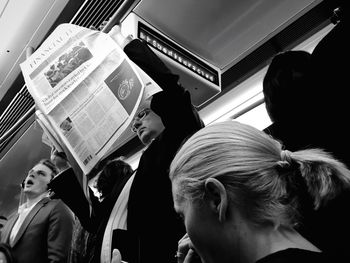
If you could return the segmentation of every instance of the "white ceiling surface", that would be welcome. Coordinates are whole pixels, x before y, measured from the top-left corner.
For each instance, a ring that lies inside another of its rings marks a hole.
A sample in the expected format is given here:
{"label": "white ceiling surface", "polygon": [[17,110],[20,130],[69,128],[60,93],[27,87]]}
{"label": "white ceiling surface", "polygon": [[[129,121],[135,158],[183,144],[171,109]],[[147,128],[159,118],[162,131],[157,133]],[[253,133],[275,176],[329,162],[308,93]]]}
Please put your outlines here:
{"label": "white ceiling surface", "polygon": [[286,0],[186,0],[142,0],[133,11],[139,16],[178,43],[192,52],[220,69],[224,72],[252,51],[266,39],[276,34],[288,25],[294,21],[321,1],[319,0],[298,0],[296,1]]}
{"label": "white ceiling surface", "polygon": [[19,64],[25,60],[26,53],[26,49],[28,46],[37,47],[43,39],[47,32],[63,9],[68,2],[68,0],[0,0],[0,33],[1,37],[0,46],[0,100],[2,99],[20,73],[20,69]]}

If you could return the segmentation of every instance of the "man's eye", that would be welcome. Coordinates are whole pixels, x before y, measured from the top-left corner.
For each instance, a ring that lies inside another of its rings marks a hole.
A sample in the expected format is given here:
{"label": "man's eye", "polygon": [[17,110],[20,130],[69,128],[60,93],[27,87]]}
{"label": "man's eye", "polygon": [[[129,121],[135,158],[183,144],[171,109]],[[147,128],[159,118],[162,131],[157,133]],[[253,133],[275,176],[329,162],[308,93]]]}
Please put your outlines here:
{"label": "man's eye", "polygon": [[145,117],[146,113],[146,111],[143,111],[139,113],[139,118],[141,119]]}

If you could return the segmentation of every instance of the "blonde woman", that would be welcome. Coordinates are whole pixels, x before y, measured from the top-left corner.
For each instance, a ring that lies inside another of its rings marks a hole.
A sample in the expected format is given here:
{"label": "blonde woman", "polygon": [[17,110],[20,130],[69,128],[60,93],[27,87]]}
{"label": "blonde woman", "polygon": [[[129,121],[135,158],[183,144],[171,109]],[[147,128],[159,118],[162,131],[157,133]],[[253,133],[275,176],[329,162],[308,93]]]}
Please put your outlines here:
{"label": "blonde woman", "polygon": [[326,254],[295,230],[300,214],[300,208],[317,209],[339,194],[342,188],[350,186],[350,171],[341,163],[320,149],[313,149],[291,152],[282,149],[282,145],[265,133],[248,125],[233,121],[228,121],[207,126],[199,131],[188,140],[177,153],[171,164],[170,171],[175,210],[183,219],[188,234],[179,243],[178,262],[193,262],[193,255],[198,254],[204,263],[226,263],[237,262],[241,263],[294,262],[328,262]]}

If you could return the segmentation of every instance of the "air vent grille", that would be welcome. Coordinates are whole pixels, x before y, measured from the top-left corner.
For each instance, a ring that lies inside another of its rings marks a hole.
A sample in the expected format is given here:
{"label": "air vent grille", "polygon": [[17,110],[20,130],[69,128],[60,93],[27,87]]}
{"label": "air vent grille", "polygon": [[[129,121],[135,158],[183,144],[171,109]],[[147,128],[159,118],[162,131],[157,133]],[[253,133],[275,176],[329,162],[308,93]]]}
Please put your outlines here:
{"label": "air vent grille", "polygon": [[81,8],[74,17],[70,23],[85,27],[93,26],[97,28],[105,21],[108,21],[118,9],[122,4],[125,0],[114,1],[116,0],[95,1],[97,0],[89,0],[85,1]]}
{"label": "air vent grille", "polygon": [[27,89],[25,85],[16,95],[12,101],[1,116],[0,119],[0,134],[1,136],[15,124],[17,120],[21,118],[26,112],[30,110],[30,108],[34,105],[34,101]]}

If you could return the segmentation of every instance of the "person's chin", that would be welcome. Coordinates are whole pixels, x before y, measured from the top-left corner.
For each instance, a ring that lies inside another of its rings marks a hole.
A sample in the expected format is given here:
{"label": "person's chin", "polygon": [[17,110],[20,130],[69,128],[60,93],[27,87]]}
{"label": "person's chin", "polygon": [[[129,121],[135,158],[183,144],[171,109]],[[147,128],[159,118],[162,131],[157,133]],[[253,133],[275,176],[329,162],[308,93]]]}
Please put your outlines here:
{"label": "person's chin", "polygon": [[32,191],[31,188],[25,187],[23,190],[24,193],[28,193]]}
{"label": "person's chin", "polygon": [[152,138],[151,137],[149,133],[145,131],[139,136],[139,137],[142,143],[146,145],[150,143]]}

